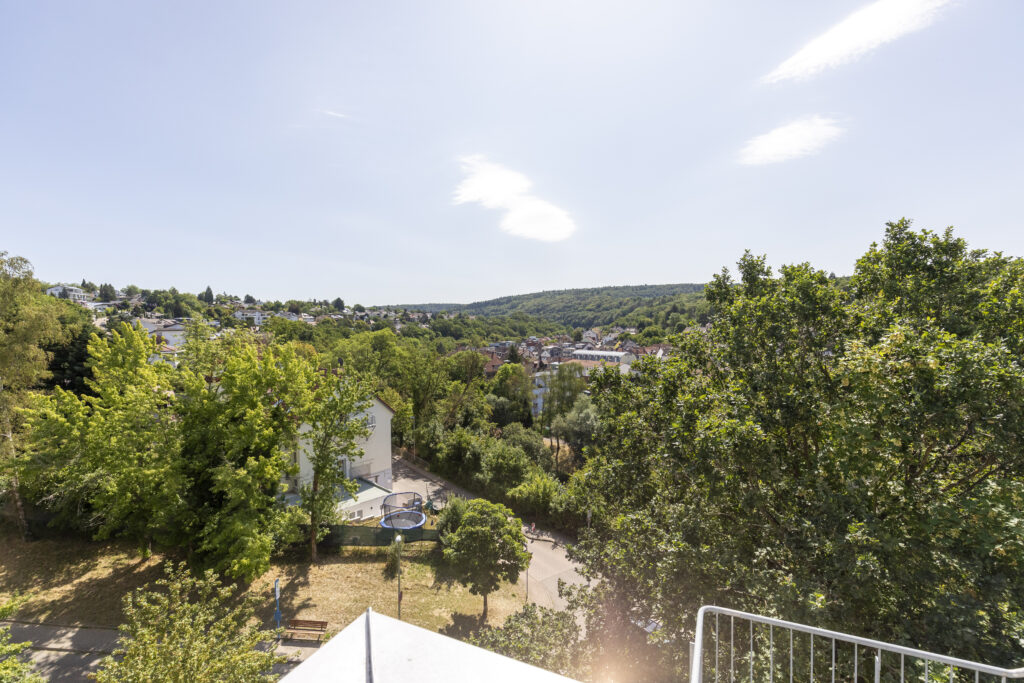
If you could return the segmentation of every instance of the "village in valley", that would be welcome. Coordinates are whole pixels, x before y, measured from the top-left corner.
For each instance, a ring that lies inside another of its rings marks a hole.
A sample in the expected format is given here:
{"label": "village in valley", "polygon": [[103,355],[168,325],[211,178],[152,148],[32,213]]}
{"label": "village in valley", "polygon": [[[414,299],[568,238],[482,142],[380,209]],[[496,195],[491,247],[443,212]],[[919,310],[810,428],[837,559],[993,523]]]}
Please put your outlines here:
{"label": "village in valley", "polygon": [[1024,2],[947,0],[551,2],[74,2],[3,2],[0,21],[0,363],[0,683],[670,683],[1024,683],[1024,87]]}

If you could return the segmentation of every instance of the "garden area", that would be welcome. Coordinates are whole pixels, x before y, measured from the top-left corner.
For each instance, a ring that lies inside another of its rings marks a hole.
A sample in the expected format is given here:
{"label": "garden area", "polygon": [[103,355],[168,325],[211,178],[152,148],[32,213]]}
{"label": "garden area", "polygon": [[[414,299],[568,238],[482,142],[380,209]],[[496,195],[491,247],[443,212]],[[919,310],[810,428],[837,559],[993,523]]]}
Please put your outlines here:
{"label": "garden area", "polygon": [[[15,616],[21,620],[65,625],[115,627],[122,622],[121,601],[124,595],[162,576],[165,556],[156,553],[144,560],[130,543],[115,541],[91,541],[69,537],[24,541],[13,524],[0,521],[0,602],[16,593],[31,595]],[[257,614],[269,626],[273,621],[273,581],[280,577],[282,617],[328,621],[330,631],[339,631],[367,608],[389,616],[397,615],[397,581],[386,569],[387,547],[347,547],[322,553],[320,563],[311,566],[306,555],[274,558],[270,569],[251,583],[248,590],[266,596],[266,607]],[[440,550],[435,543],[406,544],[403,554],[403,620],[434,631],[453,632],[478,623],[483,599],[445,576]],[[488,623],[497,625],[523,605],[524,596],[521,587],[506,583],[489,596]]]}

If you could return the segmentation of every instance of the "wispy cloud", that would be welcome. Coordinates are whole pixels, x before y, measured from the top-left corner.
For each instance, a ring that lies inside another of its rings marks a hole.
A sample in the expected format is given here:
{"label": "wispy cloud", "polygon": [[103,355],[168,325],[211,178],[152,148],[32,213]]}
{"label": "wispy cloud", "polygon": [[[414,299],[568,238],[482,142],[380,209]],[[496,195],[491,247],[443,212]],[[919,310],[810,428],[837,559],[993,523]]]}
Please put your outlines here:
{"label": "wispy cloud", "polygon": [[777,128],[751,139],[739,153],[738,163],[748,165],[761,165],[781,162],[813,154],[841,135],[843,131],[836,120],[815,115],[803,118]]}
{"label": "wispy cloud", "polygon": [[316,111],[327,116],[343,119],[347,119],[351,117],[344,113],[326,109],[318,109],[314,111]]}
{"label": "wispy cloud", "polygon": [[523,174],[486,160],[483,155],[471,155],[459,159],[466,177],[455,190],[454,204],[478,203],[487,208],[504,210],[506,212],[501,221],[500,228],[511,235],[544,241],[561,241],[571,236],[576,230],[575,223],[566,211],[530,193],[532,182]]}
{"label": "wispy cloud", "polygon": [[911,32],[924,28],[933,22],[943,7],[953,0],[877,0],[856,11],[811,41],[761,80],[767,83],[805,79],[824,71],[853,61],[870,51]]}

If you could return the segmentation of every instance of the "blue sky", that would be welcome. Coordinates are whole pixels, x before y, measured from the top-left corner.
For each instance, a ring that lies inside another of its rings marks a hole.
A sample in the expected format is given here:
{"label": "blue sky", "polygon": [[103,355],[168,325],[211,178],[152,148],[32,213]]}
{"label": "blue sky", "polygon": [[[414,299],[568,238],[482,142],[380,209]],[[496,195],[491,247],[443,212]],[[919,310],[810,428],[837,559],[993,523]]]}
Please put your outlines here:
{"label": "blue sky", "polygon": [[1016,0],[950,0],[665,2],[580,0],[497,2],[36,2],[0,1],[0,249],[30,258],[40,279],[100,281],[197,292],[205,288],[266,298],[334,298],[371,304],[474,300],[544,289],[626,284],[705,281],[749,249],[777,264],[803,261],[845,275],[890,219],[908,216],[921,228],[955,227],[972,245],[1024,256],[1024,40],[1024,4]]}

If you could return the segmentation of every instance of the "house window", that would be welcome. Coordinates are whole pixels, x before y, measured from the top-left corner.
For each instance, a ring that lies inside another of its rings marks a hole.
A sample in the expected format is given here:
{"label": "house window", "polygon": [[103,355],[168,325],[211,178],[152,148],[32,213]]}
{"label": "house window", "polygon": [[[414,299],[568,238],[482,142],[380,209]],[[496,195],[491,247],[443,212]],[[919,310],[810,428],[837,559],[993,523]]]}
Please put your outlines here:
{"label": "house window", "polygon": [[376,421],[374,413],[369,413],[366,420],[366,425],[371,434],[374,430],[376,425]]}

